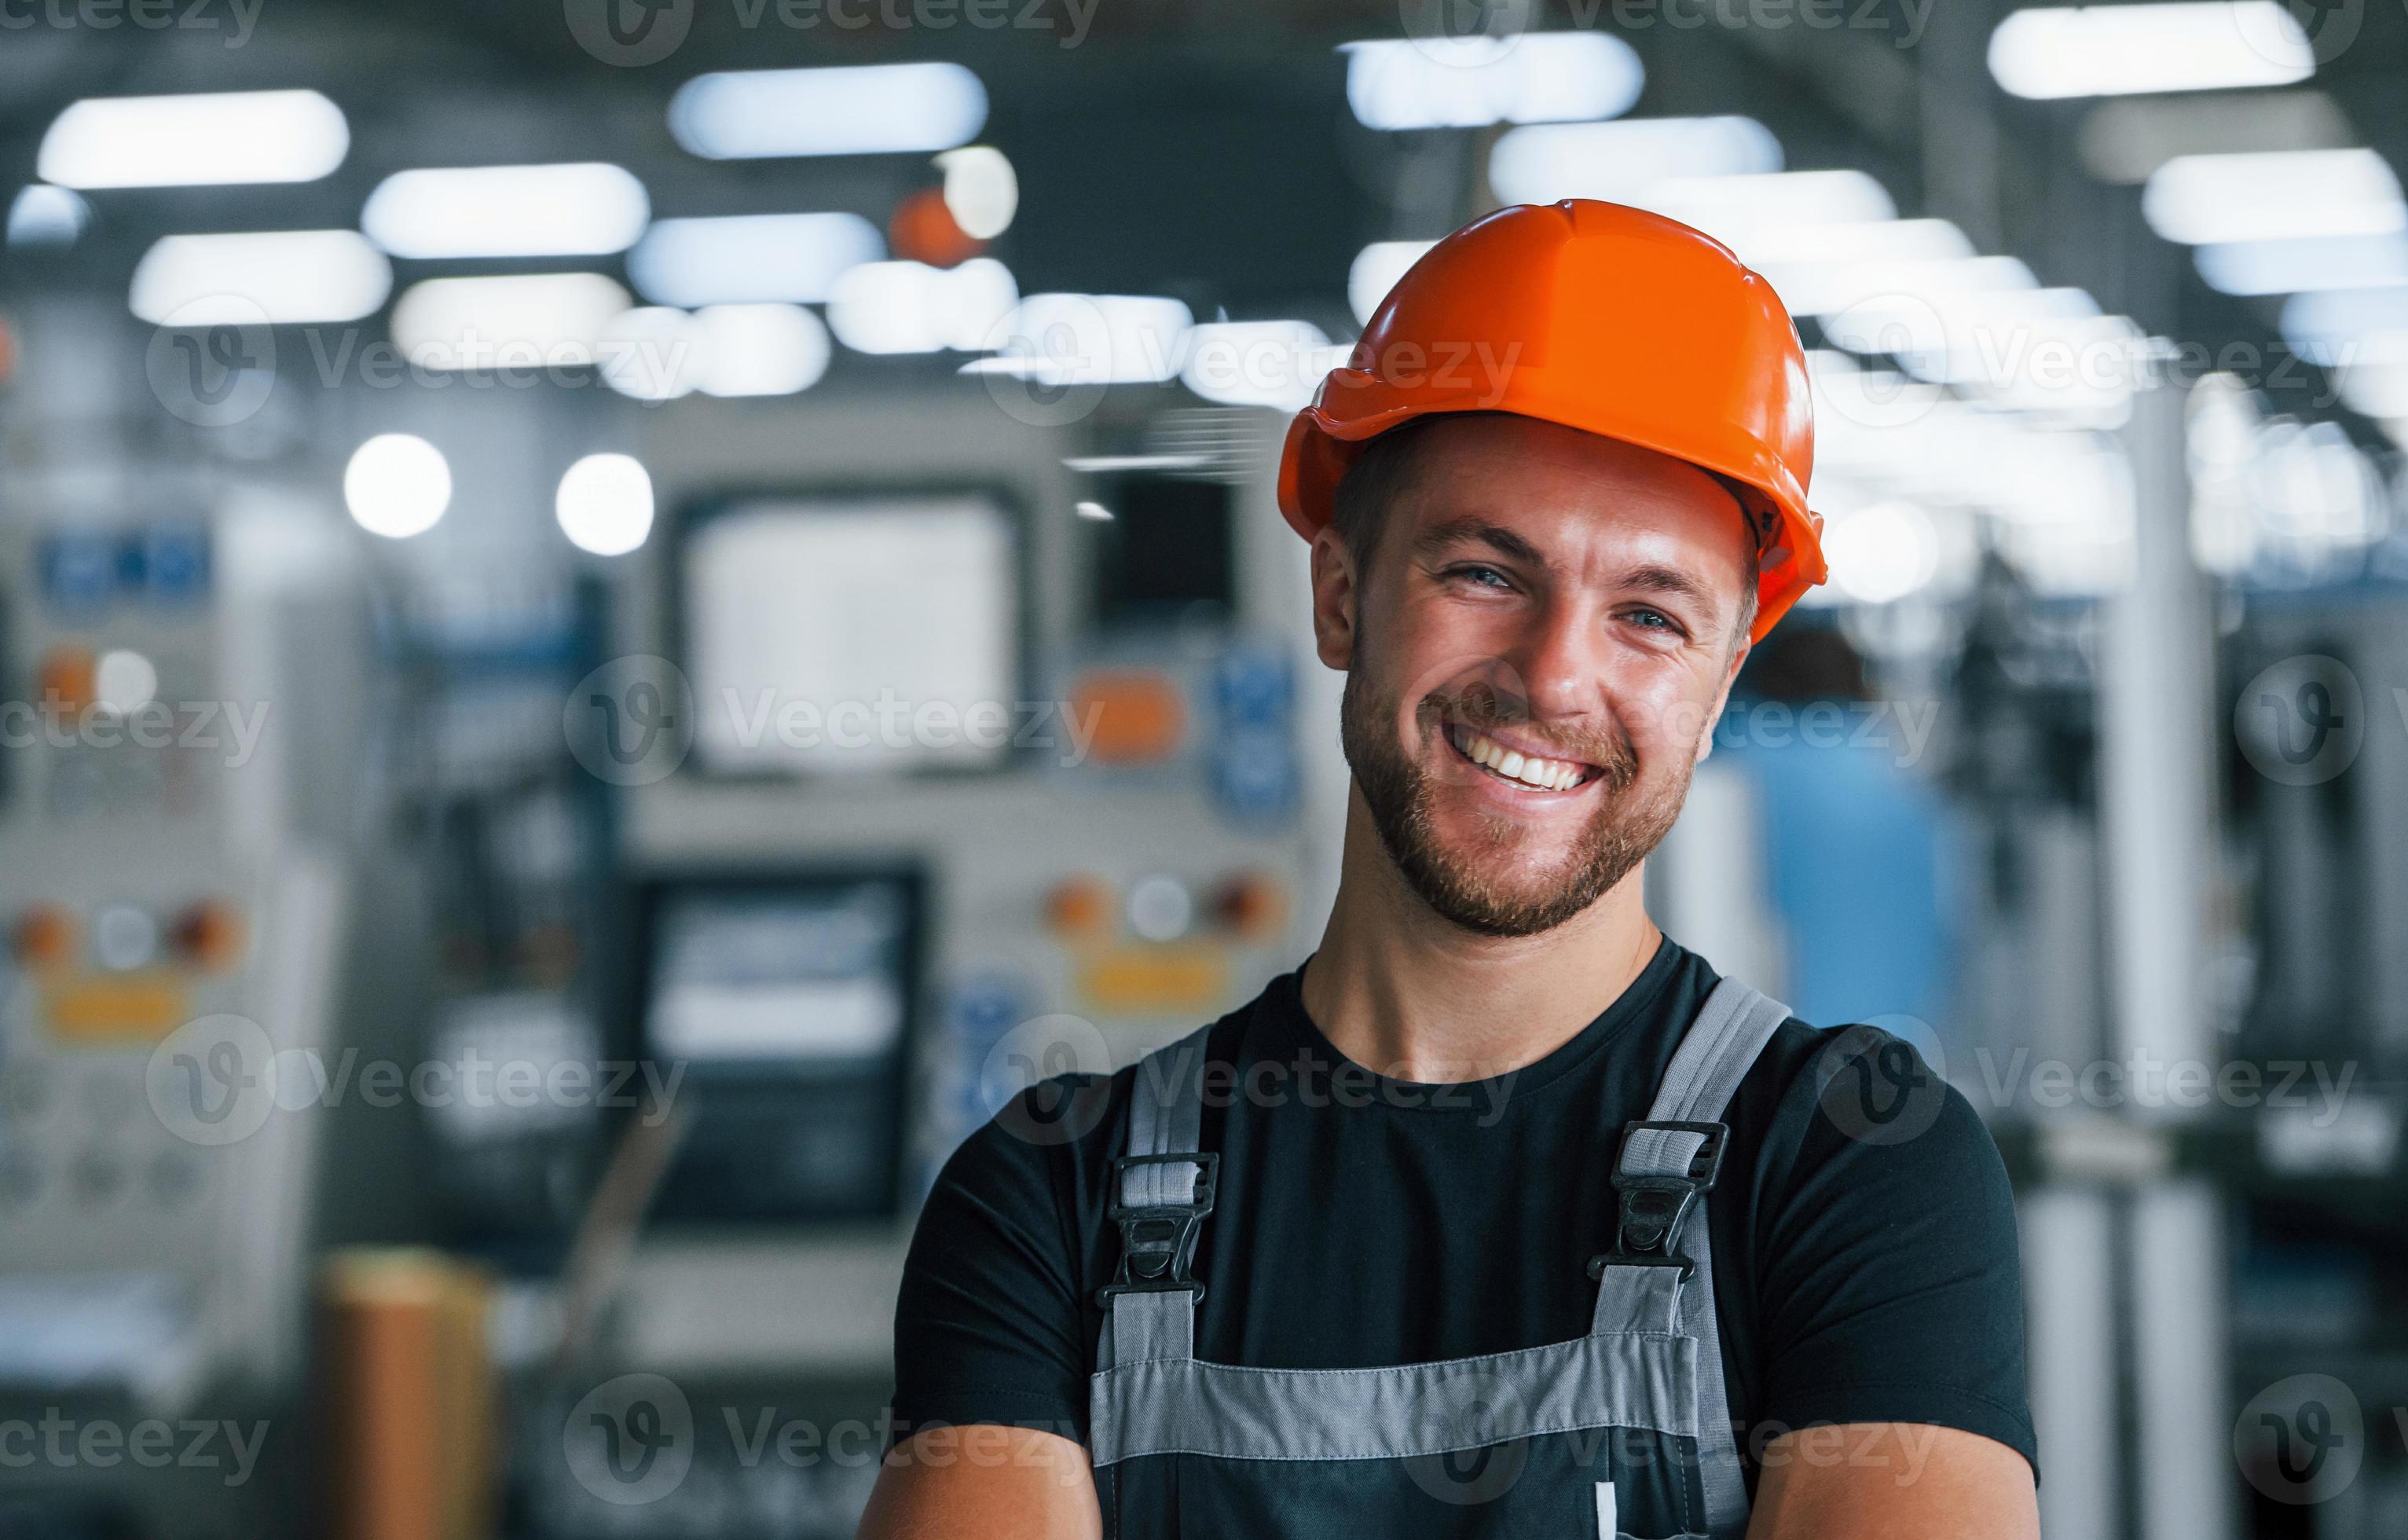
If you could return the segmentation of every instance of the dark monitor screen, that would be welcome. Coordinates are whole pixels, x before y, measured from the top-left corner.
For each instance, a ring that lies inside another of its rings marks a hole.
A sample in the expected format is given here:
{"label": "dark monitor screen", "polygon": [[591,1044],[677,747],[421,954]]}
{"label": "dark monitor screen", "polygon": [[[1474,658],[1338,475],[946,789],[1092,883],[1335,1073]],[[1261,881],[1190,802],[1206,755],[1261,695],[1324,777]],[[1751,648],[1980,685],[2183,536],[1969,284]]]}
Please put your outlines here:
{"label": "dark monitor screen", "polygon": [[640,1017],[644,1050],[666,1072],[682,1072],[681,1095],[693,1121],[661,1196],[664,1218],[779,1221],[868,1216],[892,1213],[896,1202],[913,1004],[919,901],[916,879],[906,874],[682,880],[653,885],[642,897],[640,928],[648,967]]}

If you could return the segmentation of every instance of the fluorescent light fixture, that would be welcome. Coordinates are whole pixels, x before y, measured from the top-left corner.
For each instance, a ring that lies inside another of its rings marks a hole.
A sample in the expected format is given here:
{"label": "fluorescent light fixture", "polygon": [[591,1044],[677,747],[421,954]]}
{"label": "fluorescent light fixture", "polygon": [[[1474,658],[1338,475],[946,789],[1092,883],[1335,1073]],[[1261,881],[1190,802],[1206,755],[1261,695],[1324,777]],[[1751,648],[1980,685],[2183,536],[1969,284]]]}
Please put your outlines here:
{"label": "fluorescent light fixture", "polygon": [[447,509],[452,494],[452,481],[446,458],[429,441],[412,435],[394,433],[374,436],[360,445],[348,463],[343,482],[346,504],[354,521],[369,532],[391,539],[408,539],[435,526]]}
{"label": "fluorescent light fixture", "polygon": [[2340,290],[2298,294],[2285,302],[2279,325],[2286,343],[2301,357],[2327,367],[2350,365],[2371,339],[2390,333],[2408,332],[2408,284],[2375,289]]}
{"label": "fluorescent light fixture", "polygon": [[643,544],[654,521],[653,487],[642,463],[624,453],[595,453],[579,459],[564,474],[555,492],[555,515],[561,528],[577,548],[596,555],[614,556],[633,552]]}
{"label": "fluorescent light fixture", "polygon": [[1939,540],[1929,514],[1912,503],[1893,499],[1834,517],[1822,538],[1832,584],[1850,599],[1868,604],[1888,603],[1915,593],[1930,583],[1938,569]]}
{"label": "fluorescent light fixture", "polygon": [[37,154],[38,175],[46,181],[77,189],[301,182],[326,177],[341,165],[349,147],[346,118],[331,100],[314,90],[84,99],[72,104],[50,125]]}
{"label": "fluorescent light fixture", "polygon": [[1184,303],[1168,297],[1057,293],[1030,295],[1014,308],[996,335],[996,355],[966,364],[964,373],[1004,373],[1051,385],[1161,382],[1177,375],[1184,359],[1192,316]]}
{"label": "fluorescent light fixture", "polygon": [[1258,406],[1294,411],[1307,405],[1327,370],[1344,362],[1349,349],[1332,346],[1321,329],[1302,320],[1211,324],[1194,326],[1189,333],[1180,378],[1189,390],[1204,399],[1224,405]]}
{"label": "fluorescent light fixture", "polygon": [[1979,291],[2037,288],[2037,279],[2020,260],[2000,255],[1959,259],[1770,264],[1760,269],[1793,315],[1835,316],[1868,303],[1882,302],[1885,309],[1904,302],[1932,303],[1943,296]]}
{"label": "fluorescent light fixture", "polygon": [[772,396],[797,394],[816,383],[826,372],[832,351],[828,330],[816,314],[800,307],[783,304],[711,305],[695,316],[702,349],[697,385],[704,394],[720,397]]}
{"label": "fluorescent light fixture", "polygon": [[969,146],[938,154],[934,160],[943,173],[942,199],[959,229],[975,240],[992,240],[1008,229],[1016,213],[1018,199],[1017,175],[1006,155],[991,146]]}
{"label": "fluorescent light fixture", "polygon": [[679,89],[669,107],[669,128],[680,145],[700,157],[715,160],[887,152],[925,152],[954,149],[973,139],[987,120],[987,95],[977,76],[959,64],[925,63],[705,74]]}
{"label": "fluorescent light fixture", "polygon": [[992,259],[975,258],[949,270],[906,261],[866,263],[849,269],[832,285],[826,321],[838,341],[857,352],[877,354],[926,353],[944,350],[974,351],[989,345],[991,336],[1011,311],[1019,296],[1010,270]]}
{"label": "fluorescent light fixture", "polygon": [[627,249],[643,234],[651,210],[642,182],[620,166],[598,163],[571,164],[414,169],[389,176],[370,195],[363,214],[363,229],[379,246],[396,257],[428,259],[609,254]]}
{"label": "fluorescent light fixture", "polygon": [[1671,178],[1759,174],[1783,170],[1781,143],[1764,124],[1744,116],[1643,119],[1595,123],[1533,125],[1511,129],[1492,147],[1488,180],[1498,197],[1506,203],[1545,203],[1574,196],[1626,202],[1641,199],[1656,184]]}
{"label": "fluorescent light fixture", "polygon": [[1213,455],[1202,453],[1140,453],[1066,456],[1061,463],[1068,468],[1082,474],[1095,474],[1134,471],[1178,471],[1205,468],[1213,463]]}
{"label": "fluorescent light fixture", "polygon": [[1348,44],[1347,96],[1357,121],[1369,128],[1393,130],[1610,119],[1627,111],[1639,99],[1646,75],[1637,52],[1618,37],[1595,30],[1527,34],[1510,39],[1469,37],[1377,40]]}
{"label": "fluorescent light fixture", "polygon": [[1348,284],[1349,300],[1358,324],[1368,324],[1373,311],[1414,262],[1437,243],[1433,241],[1378,241],[1363,247],[1351,265]]}
{"label": "fluorescent light fixture", "polygon": [[2220,293],[2250,296],[2408,283],[2408,234],[2252,241],[2198,246],[2193,260],[2202,280]]}
{"label": "fluorescent light fixture", "polygon": [[600,377],[609,387],[637,399],[654,402],[681,397],[695,390],[702,366],[703,338],[693,316],[684,310],[665,307],[640,307],[623,311],[607,325],[596,346]]}
{"label": "fluorescent light fixture", "polygon": [[128,298],[133,314],[149,324],[196,326],[220,324],[334,323],[356,320],[381,308],[392,288],[392,274],[387,258],[356,231],[319,231],[169,236],[155,242],[136,266]]}
{"label": "fluorescent light fixture", "polygon": [[598,346],[613,321],[630,307],[627,294],[611,280],[590,272],[426,280],[405,291],[395,305],[392,324],[393,339],[413,364],[434,370],[552,368],[591,365],[596,362]]}
{"label": "fluorescent light fixture", "polygon": [[2002,89],[2022,98],[2050,99],[2281,86],[2313,76],[2315,61],[2310,39],[2290,13],[2274,0],[2193,3],[2180,2],[2024,9],[2009,15],[1994,31],[1988,50],[1989,69]]}
{"label": "fluorescent light fixture", "polygon": [[753,302],[819,303],[827,299],[838,279],[850,268],[885,256],[884,243],[877,228],[862,216],[845,211],[661,220],[647,230],[628,258],[628,273],[638,292],[658,304],[685,307]]}
{"label": "fluorescent light fixture", "polygon": [[1851,168],[1740,175],[1670,178],[1652,184],[1642,193],[1643,206],[1710,234],[1742,253],[1764,232],[1810,225],[1867,223],[1896,220],[1897,208],[1882,184],[1865,173]]}
{"label": "fluorescent light fixture", "polygon": [[2143,194],[2143,211],[2153,230],[2167,240],[2194,245],[2254,240],[2387,234],[2408,228],[2408,205],[2403,205],[2400,182],[2384,158],[2371,149],[2352,149],[2181,156],[2167,162],[2150,176]]}
{"label": "fluorescent light fixture", "polygon": [[1740,256],[1760,268],[1781,266],[1851,265],[1872,262],[1942,262],[1969,260],[1978,254],[1960,228],[1949,221],[1936,219],[1889,220],[1862,223],[1794,224],[1767,227],[1739,248]]}
{"label": "fluorescent light fixture", "polygon": [[22,187],[10,205],[6,225],[6,243],[11,248],[71,247],[90,223],[91,212],[88,203],[77,194],[65,188],[37,182]]}

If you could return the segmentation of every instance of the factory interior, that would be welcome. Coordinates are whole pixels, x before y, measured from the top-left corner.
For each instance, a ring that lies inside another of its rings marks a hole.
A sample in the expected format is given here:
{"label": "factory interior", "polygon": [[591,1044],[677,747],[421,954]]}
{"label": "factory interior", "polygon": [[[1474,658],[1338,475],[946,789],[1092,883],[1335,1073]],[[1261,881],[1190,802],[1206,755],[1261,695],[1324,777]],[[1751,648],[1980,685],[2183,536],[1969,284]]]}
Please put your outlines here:
{"label": "factory interior", "polygon": [[1501,206],[1592,197],[1659,211],[1713,235],[1773,284],[1805,347],[1830,577],[1751,655],[1644,892],[1665,932],[1823,1027],[1869,1024],[1907,1042],[1980,1112],[2014,1183],[2042,1533],[2052,1540],[2373,1540],[2408,1534],[2408,9],[2394,0],[0,0],[0,1536],[7,1540],[538,1540],[852,1536],[880,1470],[898,1281],[920,1202],[953,1148],[1039,1079],[1122,1067],[1244,1002],[1313,950],[1335,892],[1348,783],[1299,541],[1274,496],[1283,432],[1430,243]]}

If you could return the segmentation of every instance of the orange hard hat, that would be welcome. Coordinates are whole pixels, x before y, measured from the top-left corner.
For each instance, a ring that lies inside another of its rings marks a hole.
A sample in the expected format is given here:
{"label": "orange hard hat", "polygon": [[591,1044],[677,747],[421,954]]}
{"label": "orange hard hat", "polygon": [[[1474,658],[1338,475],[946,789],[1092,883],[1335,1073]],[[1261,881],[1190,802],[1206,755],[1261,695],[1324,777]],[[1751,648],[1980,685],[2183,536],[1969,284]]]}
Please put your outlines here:
{"label": "orange hard hat", "polygon": [[1309,540],[1328,523],[1339,481],[1373,438],[1421,416],[1497,410],[1558,424],[1665,453],[1719,476],[1740,498],[1757,528],[1760,577],[1753,638],[1759,640],[1806,589],[1826,580],[1820,518],[1806,507],[1813,439],[1810,388],[1796,328],[1770,285],[1713,238],[1644,209],[1572,198],[1552,206],[1517,205],[1485,215],[1439,242],[1413,265],[1377,309],[1345,367],[1332,370],[1289,428],[1279,476],[1278,501],[1289,524]]}

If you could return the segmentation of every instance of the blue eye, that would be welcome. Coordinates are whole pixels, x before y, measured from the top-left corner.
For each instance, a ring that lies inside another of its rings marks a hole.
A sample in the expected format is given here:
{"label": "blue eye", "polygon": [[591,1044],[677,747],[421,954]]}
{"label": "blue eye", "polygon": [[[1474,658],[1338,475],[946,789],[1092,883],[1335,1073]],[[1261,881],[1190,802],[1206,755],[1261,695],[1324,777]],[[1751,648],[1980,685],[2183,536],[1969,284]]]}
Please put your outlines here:
{"label": "blue eye", "polygon": [[1511,585],[1503,574],[1492,567],[1475,565],[1455,568],[1449,575],[1464,579],[1487,586],[1504,587]]}

